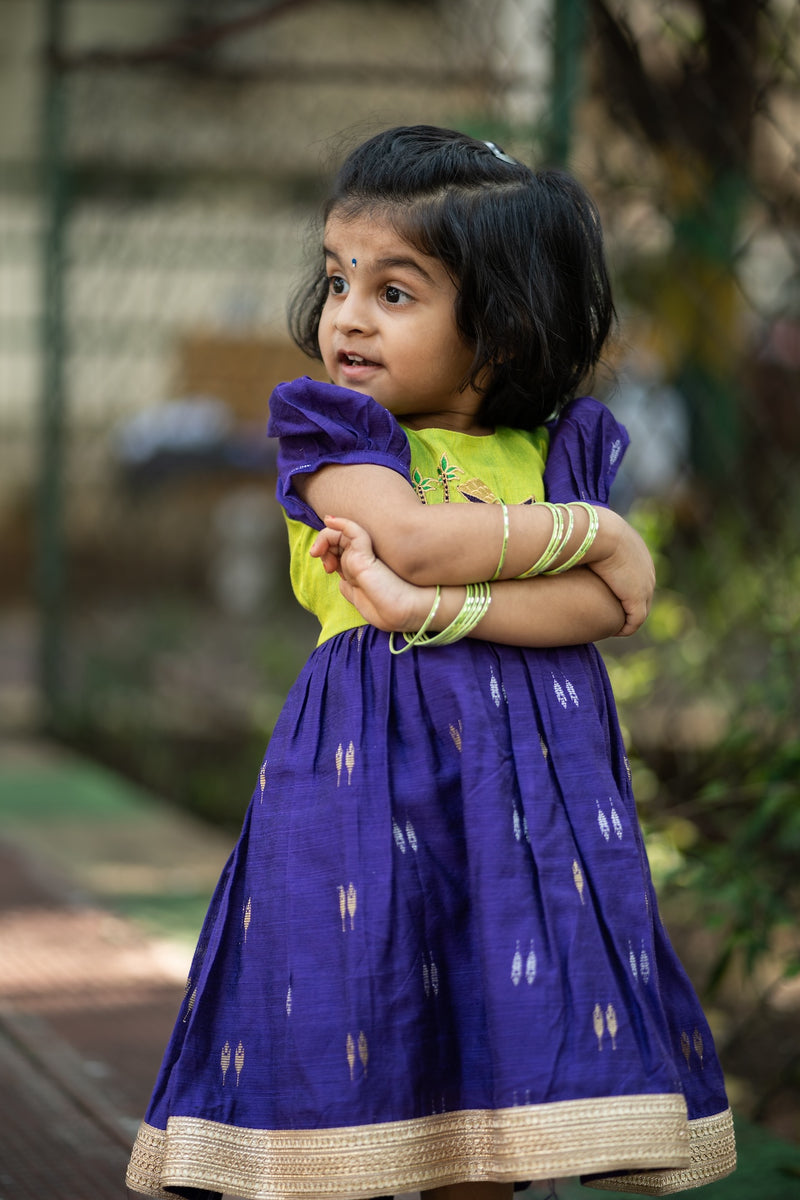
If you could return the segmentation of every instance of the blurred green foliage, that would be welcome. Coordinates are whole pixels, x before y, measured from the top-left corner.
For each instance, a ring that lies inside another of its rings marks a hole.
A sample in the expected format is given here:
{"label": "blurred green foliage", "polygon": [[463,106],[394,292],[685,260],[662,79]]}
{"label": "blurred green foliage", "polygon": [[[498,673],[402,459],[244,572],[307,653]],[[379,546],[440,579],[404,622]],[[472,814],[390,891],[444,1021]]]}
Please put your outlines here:
{"label": "blurred green foliage", "polygon": [[607,656],[622,717],[633,739],[635,791],[647,832],[653,870],[666,896],[679,890],[691,892],[698,919],[714,930],[715,955],[709,966],[707,989],[713,993],[733,968],[750,977],[764,962],[777,963],[785,977],[800,972],[800,672],[800,558],[791,524],[758,541],[749,525],[729,517],[727,529],[715,528],[713,557],[708,555],[702,531],[685,536],[666,508],[642,506],[633,517],[654,551],[661,585],[648,622],[632,646]]}

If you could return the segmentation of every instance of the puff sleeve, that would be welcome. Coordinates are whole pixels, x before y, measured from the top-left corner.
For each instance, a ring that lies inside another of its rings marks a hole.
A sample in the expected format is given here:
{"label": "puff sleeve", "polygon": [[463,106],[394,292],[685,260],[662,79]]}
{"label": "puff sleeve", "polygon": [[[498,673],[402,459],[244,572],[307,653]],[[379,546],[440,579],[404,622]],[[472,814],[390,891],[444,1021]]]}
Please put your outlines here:
{"label": "puff sleeve", "polygon": [[295,489],[294,480],[297,475],[309,474],[326,465],[371,464],[387,467],[410,479],[410,448],[404,432],[393,416],[370,397],[348,389],[303,378],[278,385],[271,395],[268,434],[279,441],[277,461],[278,479],[276,491],[277,498],[289,517],[321,530],[323,525],[316,513],[304,502]]}
{"label": "puff sleeve", "polygon": [[608,507],[610,490],[629,441],[628,433],[605,405],[590,397],[580,397],[570,402],[556,421],[549,426],[550,440],[544,476],[545,493],[548,501],[564,503],[579,500]]}

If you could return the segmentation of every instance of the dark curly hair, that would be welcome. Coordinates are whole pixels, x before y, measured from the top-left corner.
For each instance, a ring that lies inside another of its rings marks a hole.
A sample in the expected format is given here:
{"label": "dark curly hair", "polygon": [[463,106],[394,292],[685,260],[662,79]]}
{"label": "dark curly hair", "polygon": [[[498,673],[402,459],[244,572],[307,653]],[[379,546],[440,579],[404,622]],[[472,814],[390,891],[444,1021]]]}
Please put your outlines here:
{"label": "dark curly hair", "polygon": [[[483,397],[477,418],[483,424],[533,429],[554,415],[575,395],[580,383],[598,361],[615,315],[604,255],[602,233],[596,207],[586,192],[569,174],[557,169],[534,170],[502,154],[496,147],[452,130],[423,125],[389,129],[372,137],[349,154],[338,173],[322,213],[325,222],[333,212],[345,218],[368,214],[390,221],[400,236],[419,251],[440,260],[457,286],[455,315],[458,330],[475,355],[463,387],[474,385]],[[329,289],[322,252],[292,300],[289,312],[290,331],[298,346],[314,358],[321,358],[317,329]]]}

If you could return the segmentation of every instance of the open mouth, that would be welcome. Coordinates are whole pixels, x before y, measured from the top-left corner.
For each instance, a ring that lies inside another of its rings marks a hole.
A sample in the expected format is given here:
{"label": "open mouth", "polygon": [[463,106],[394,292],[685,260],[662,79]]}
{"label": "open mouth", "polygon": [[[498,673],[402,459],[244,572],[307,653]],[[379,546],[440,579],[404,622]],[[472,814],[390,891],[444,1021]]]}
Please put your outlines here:
{"label": "open mouth", "polygon": [[368,359],[358,354],[342,351],[338,355],[339,362],[345,366],[362,367],[362,366],[375,367],[381,365],[373,360]]}

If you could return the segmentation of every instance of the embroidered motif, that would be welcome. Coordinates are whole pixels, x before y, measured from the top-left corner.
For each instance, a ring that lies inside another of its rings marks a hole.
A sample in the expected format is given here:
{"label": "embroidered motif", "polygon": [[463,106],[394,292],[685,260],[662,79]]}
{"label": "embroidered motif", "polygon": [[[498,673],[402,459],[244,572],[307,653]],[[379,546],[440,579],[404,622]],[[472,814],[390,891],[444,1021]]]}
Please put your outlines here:
{"label": "embroidered motif", "polygon": [[[455,490],[464,500],[473,503],[500,504],[504,502],[485,481],[478,477],[460,478],[467,475],[464,468],[453,462],[447,453],[441,455],[436,465],[436,478],[424,475],[417,465],[411,464],[410,481],[419,499],[426,504],[438,501],[429,493],[440,492],[441,502],[448,503],[453,502]],[[536,495],[532,494],[513,503],[529,505],[536,503]]]}
{"label": "embroidered motif", "polygon": [[606,1027],[612,1040],[612,1050],[616,1050],[616,1038],[618,1031],[618,1025],[616,1011],[610,1002],[606,1009],[605,1017]]}
{"label": "embroidered motif", "polygon": [[234,1064],[236,1075],[236,1085],[238,1088],[240,1077],[244,1063],[245,1054],[242,1042],[239,1040],[234,1058]]}
{"label": "embroidered motif", "polygon": [[437,481],[430,477],[426,477],[422,476],[418,469],[414,468],[411,474],[411,481],[420,500],[424,503],[428,504],[427,493],[437,487]]}
{"label": "embroidered motif", "polygon": [[183,1018],[183,1023],[187,1023],[195,1004],[197,993],[197,988],[194,988],[192,991],[188,1001],[185,1014]]}
{"label": "embroidered motif", "polygon": [[415,830],[410,820],[407,820],[406,825],[406,837],[409,845],[414,852],[416,852],[418,848],[418,844]]}
{"label": "embroidered motif", "polygon": [[366,1037],[363,1031],[359,1031],[357,1042],[350,1033],[347,1034],[346,1043],[346,1056],[349,1068],[351,1082],[355,1081],[356,1045],[358,1050],[358,1057],[362,1065],[364,1076],[366,1076],[368,1057],[368,1046]]}
{"label": "embroidered motif", "polygon": [[639,966],[641,978],[645,985],[649,982],[650,974],[650,964],[649,957],[644,946],[644,942],[642,942],[642,947],[639,960]]}
{"label": "embroidered motif", "polygon": [[438,996],[439,990],[439,977],[438,966],[431,952],[430,959],[430,981],[431,987],[435,996]]}
{"label": "embroidered motif", "polygon": [[443,500],[446,504],[450,502],[450,484],[455,483],[459,475],[465,474],[463,469],[454,464],[451,464],[447,456],[443,454],[437,467],[437,474],[443,493]]}
{"label": "embroidered motif", "polygon": [[354,884],[350,882],[346,890],[343,885],[338,885],[339,911],[342,928],[342,932],[347,932],[347,927],[346,917],[349,917],[350,927],[351,932],[354,928],[354,920],[357,904],[357,891]]}
{"label": "embroidered motif", "polygon": [[695,1052],[700,1060],[701,1068],[703,1070],[703,1060],[704,1046],[701,1034],[696,1027],[693,1032],[692,1042]]}
{"label": "embroidered motif", "polygon": [[534,948],[533,941],[531,941],[528,955],[526,960],[525,975],[526,981],[529,986],[533,984],[535,980],[537,971],[537,957]]}
{"label": "embroidered motif", "polygon": [[222,1085],[225,1086],[226,1078],[230,1066],[231,1058],[231,1048],[229,1042],[226,1040],[221,1051],[220,1059],[220,1063],[222,1074]]}
{"label": "embroidered motif", "polygon": [[246,945],[248,932],[252,919],[252,898],[248,897],[246,904],[243,911],[243,920],[244,942]]}
{"label": "embroidered motif", "polygon": [[471,478],[458,485],[457,490],[468,500],[472,502],[481,503],[498,504],[502,502],[488,486],[481,480],[477,478]]}
{"label": "embroidered motif", "polygon": [[584,879],[583,874],[577,860],[573,860],[572,867],[573,880],[577,889],[582,907],[585,903],[583,895],[584,889]]}
{"label": "embroidered motif", "polygon": [[459,753],[462,751],[462,740],[463,726],[462,721],[460,718],[455,725],[451,724],[449,726],[449,730],[455,746]]}
{"label": "embroidered motif", "polygon": [[355,763],[355,749],[353,741],[350,742],[345,752],[343,742],[338,745],[335,755],[335,763],[337,775],[337,787],[340,786],[342,779],[342,767],[344,766],[347,773],[347,777],[346,781],[348,786],[351,784],[353,771]]}
{"label": "embroidered motif", "polygon": [[404,855],[406,852],[406,845],[403,833],[397,822],[393,820],[392,824],[394,840],[397,846]]}
{"label": "embroidered motif", "polygon": [[516,949],[512,960],[511,975],[511,981],[515,987],[519,985],[522,977],[522,958],[519,941],[516,944]]}
{"label": "embroidered motif", "polygon": [[596,1003],[593,1010],[592,1019],[594,1032],[598,1042],[598,1051],[602,1051],[602,1045],[605,1029],[602,1009],[599,1003]]}
{"label": "embroidered motif", "polygon": [[559,702],[565,710],[567,707],[567,694],[575,707],[579,707],[579,699],[576,690],[570,680],[565,678],[566,693],[553,674],[552,675],[554,692]]}
{"label": "embroidered motif", "polygon": [[612,1050],[616,1051],[616,1040],[618,1032],[618,1022],[615,1007],[610,1003],[606,1006],[605,1014],[601,1005],[596,1002],[592,1015],[592,1021],[594,1032],[598,1042],[598,1052],[603,1050],[603,1041],[606,1029],[611,1038]]}
{"label": "embroidered motif", "polygon": [[630,941],[628,942],[629,949],[629,962],[633,979],[638,981],[638,966],[635,954],[634,953]]}

